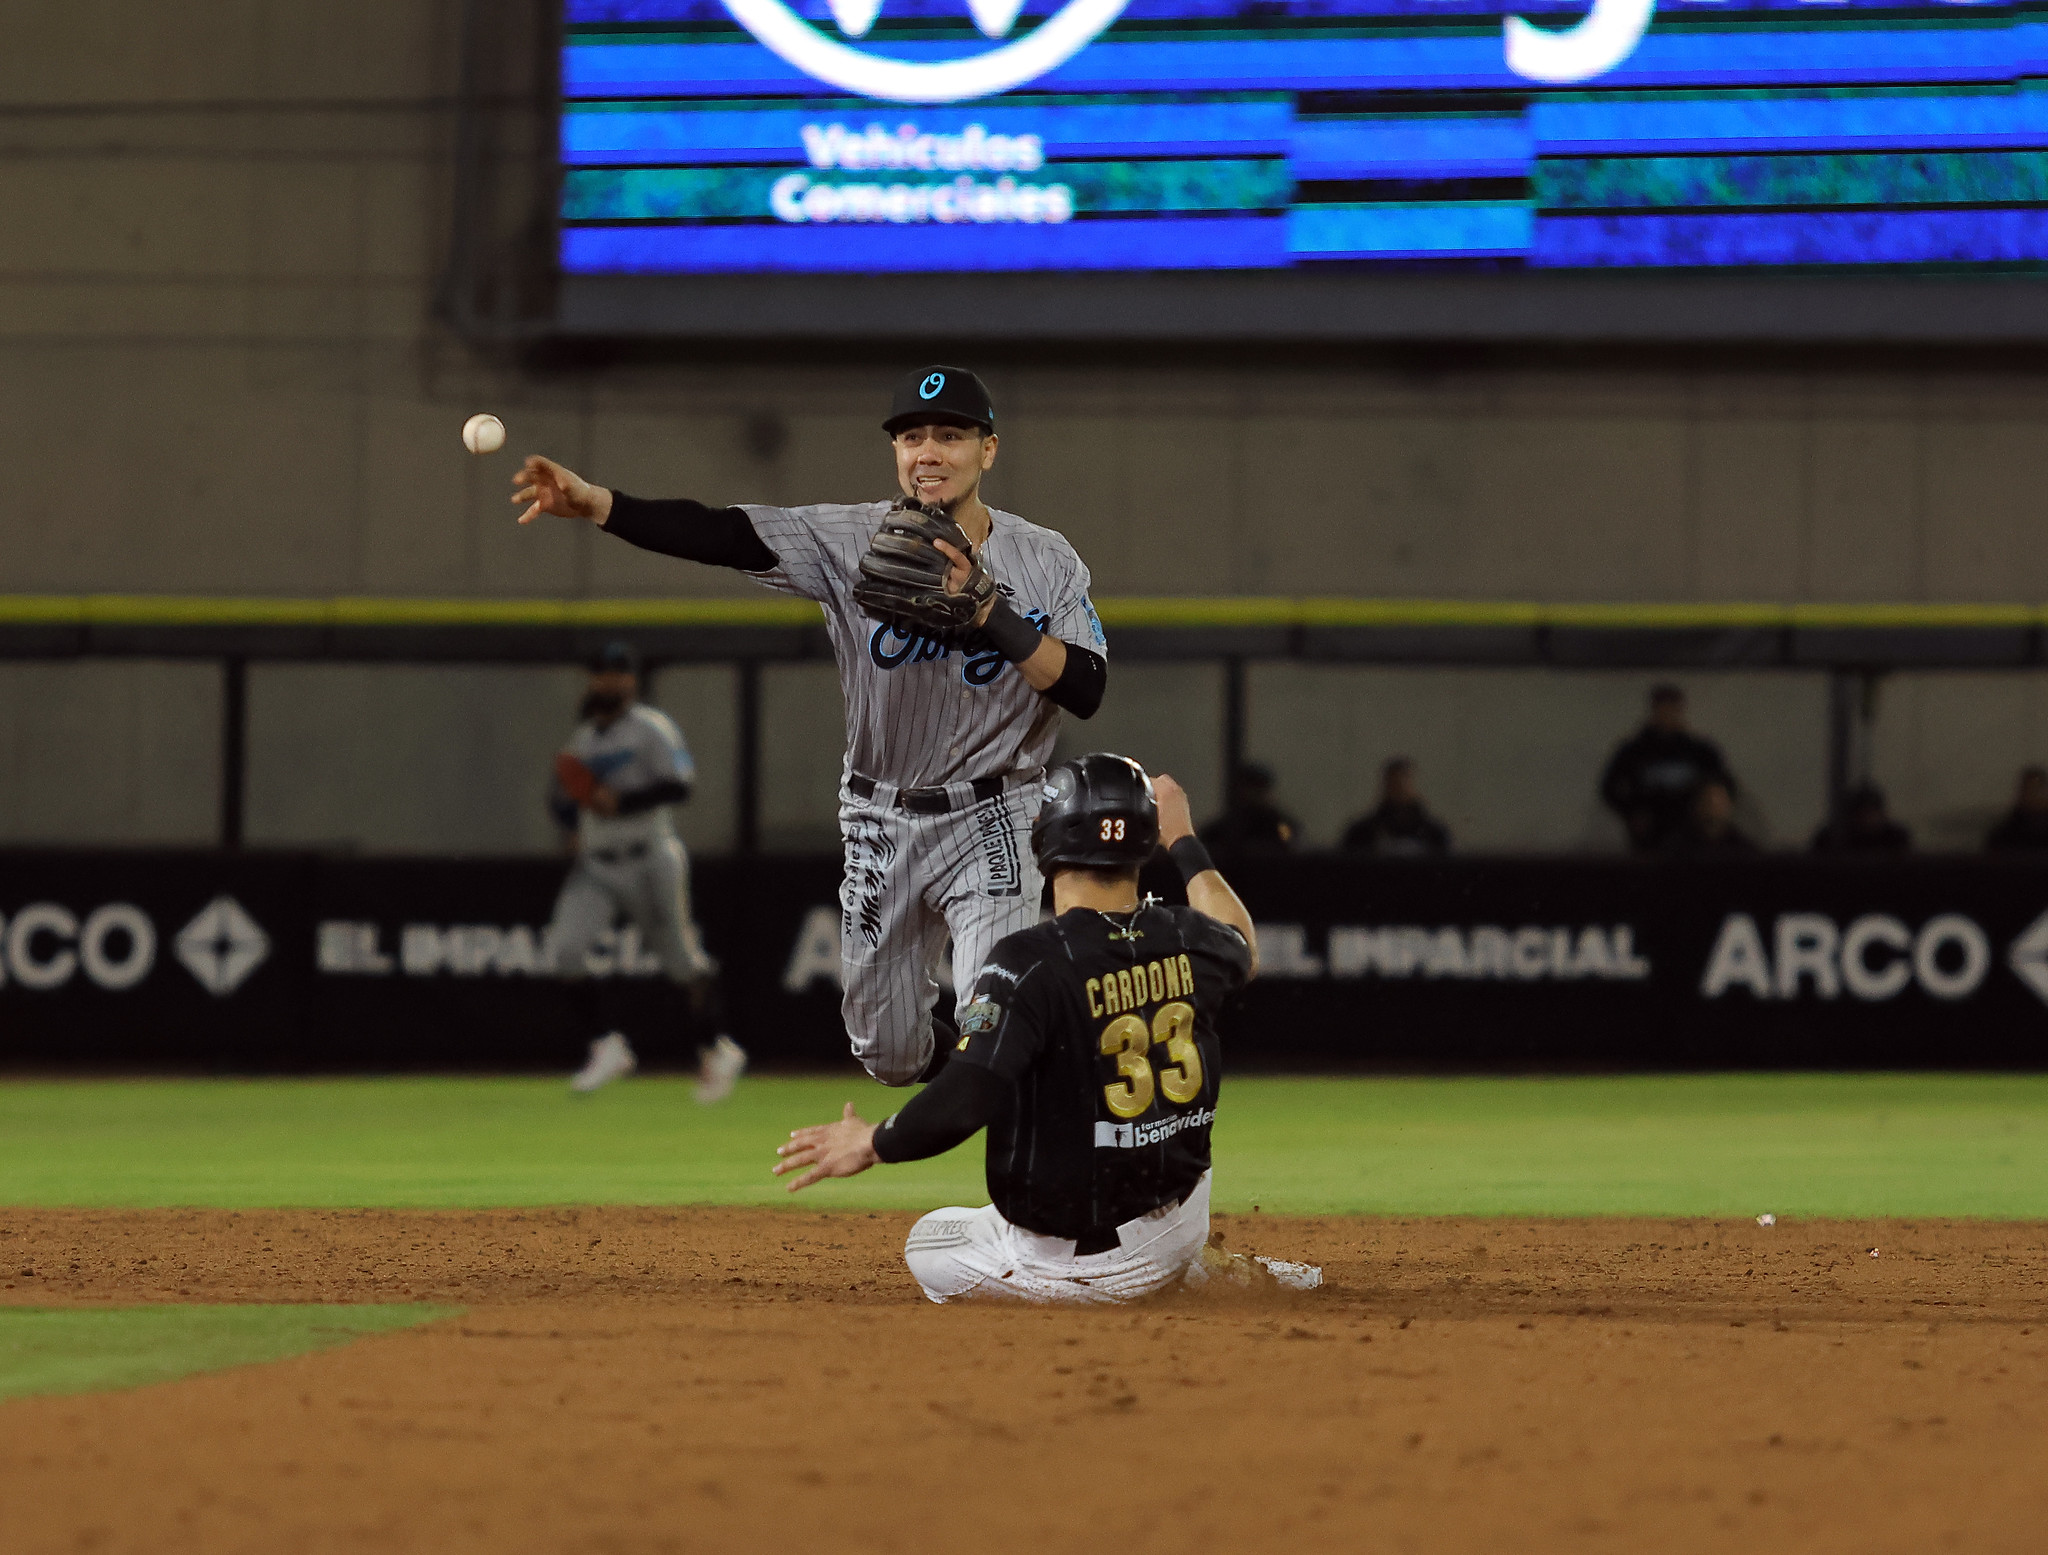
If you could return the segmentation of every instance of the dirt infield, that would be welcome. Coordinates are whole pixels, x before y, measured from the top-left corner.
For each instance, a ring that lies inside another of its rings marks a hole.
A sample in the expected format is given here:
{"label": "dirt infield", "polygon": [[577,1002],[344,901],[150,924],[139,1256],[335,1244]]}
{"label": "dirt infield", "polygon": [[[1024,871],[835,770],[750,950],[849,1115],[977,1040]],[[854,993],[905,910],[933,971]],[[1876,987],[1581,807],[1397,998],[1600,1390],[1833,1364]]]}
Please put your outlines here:
{"label": "dirt infield", "polygon": [[0,1302],[454,1300],[466,1316],[313,1356],[124,1393],[0,1404],[0,1517],[7,1551],[734,1551],[793,1546],[825,1551],[1351,1550],[1437,1552],[2035,1551],[2048,1544],[2048,1227],[1975,1224],[1303,1220],[1218,1217],[1233,1246],[1325,1263],[1329,1289],[1260,1306],[1188,1299],[1093,1313],[929,1307],[909,1284],[896,1255],[910,1216],[704,1210],[525,1212],[6,1212],[0,1215]]}

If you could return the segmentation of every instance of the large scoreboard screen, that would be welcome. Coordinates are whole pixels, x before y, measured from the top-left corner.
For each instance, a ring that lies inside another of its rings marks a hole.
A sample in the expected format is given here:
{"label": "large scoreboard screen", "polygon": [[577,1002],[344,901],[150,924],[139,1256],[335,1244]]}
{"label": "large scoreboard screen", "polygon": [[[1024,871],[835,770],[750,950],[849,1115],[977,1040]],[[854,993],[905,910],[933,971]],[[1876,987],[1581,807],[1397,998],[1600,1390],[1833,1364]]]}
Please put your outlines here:
{"label": "large scoreboard screen", "polygon": [[1597,270],[1744,267],[2028,268],[2048,254],[2048,15],[2013,6],[1868,0],[1532,0],[565,0],[559,259],[566,275],[758,273],[1298,270],[1343,267]]}

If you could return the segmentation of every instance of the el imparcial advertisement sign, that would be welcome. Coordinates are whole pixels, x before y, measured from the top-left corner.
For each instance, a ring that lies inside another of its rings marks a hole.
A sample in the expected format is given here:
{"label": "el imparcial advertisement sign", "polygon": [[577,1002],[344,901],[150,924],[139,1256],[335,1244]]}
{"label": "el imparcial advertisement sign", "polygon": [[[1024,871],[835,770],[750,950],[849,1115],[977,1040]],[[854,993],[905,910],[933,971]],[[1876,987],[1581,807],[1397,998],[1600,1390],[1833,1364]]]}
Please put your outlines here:
{"label": "el imparcial advertisement sign", "polygon": [[[1862,864],[1785,858],[1690,864],[1607,859],[1384,861],[1313,855],[1231,863],[1228,872],[1258,921],[1261,975],[1223,1017],[1229,1066],[1409,1068],[2048,1067],[2048,870],[2014,861],[1934,858]],[[0,852],[0,1067],[329,1071],[406,1069],[573,1070],[592,1035],[556,978],[544,930],[565,865],[550,859],[389,859],[195,852]],[[850,1066],[841,1017],[839,859],[823,855],[698,860],[693,895],[708,947],[722,964],[733,1029],[763,1068]],[[649,950],[624,926],[590,949],[584,968],[650,1065],[688,1066],[695,1052]],[[1163,895],[1178,889],[1170,865],[1146,881]]]}
{"label": "el imparcial advertisement sign", "polygon": [[1873,0],[1179,0],[564,0],[559,263],[569,276],[770,272],[1265,271],[1427,266],[1576,271],[2029,268],[2048,256],[2048,106],[2028,86],[2048,36],[2029,10],[1948,0],[1912,5]]}

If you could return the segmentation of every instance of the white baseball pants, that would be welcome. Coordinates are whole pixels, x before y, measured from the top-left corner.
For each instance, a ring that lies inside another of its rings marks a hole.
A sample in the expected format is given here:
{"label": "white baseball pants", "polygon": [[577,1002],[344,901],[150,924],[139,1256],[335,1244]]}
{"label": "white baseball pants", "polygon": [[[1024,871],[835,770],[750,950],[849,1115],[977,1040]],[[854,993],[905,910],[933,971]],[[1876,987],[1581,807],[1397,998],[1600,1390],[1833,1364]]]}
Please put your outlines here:
{"label": "white baseball pants", "polygon": [[867,798],[842,787],[840,817],[846,860],[840,889],[843,1016],[853,1054],[876,1080],[895,1087],[912,1083],[931,1058],[933,1044],[932,1007],[940,991],[938,976],[949,934],[953,945],[952,981],[962,1004],[996,942],[1039,921],[1043,882],[1028,837],[1042,784],[1037,778],[1010,783],[991,797],[977,801],[971,782],[946,785],[950,811],[934,815],[901,809],[896,787],[880,783]]}
{"label": "white baseball pants", "polygon": [[930,1301],[941,1304],[967,1300],[1002,1300],[1041,1304],[1118,1304],[1157,1294],[1183,1281],[1208,1239],[1211,1174],[1206,1172],[1184,1203],[1166,1206],[1117,1227],[1120,1247],[1100,1254],[1076,1257],[1073,1242],[1031,1232],[1007,1222],[991,1204],[980,1209],[946,1208],[925,1215],[912,1229],[905,1245],[906,1264]]}
{"label": "white baseball pants", "polygon": [[580,854],[560,891],[546,935],[549,956],[558,976],[572,980],[587,975],[586,957],[600,937],[623,919],[637,926],[643,945],[659,959],[666,977],[678,984],[691,984],[717,973],[717,964],[706,951],[691,910],[688,859],[681,841],[672,837],[648,842],[639,854],[610,860]]}

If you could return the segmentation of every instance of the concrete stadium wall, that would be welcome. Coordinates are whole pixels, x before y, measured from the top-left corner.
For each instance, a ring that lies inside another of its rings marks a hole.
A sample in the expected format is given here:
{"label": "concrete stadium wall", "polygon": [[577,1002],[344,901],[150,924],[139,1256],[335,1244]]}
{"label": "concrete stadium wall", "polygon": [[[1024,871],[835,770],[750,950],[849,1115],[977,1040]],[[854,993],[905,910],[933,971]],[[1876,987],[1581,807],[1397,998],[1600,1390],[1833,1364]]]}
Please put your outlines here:
{"label": "concrete stadium wall", "polygon": [[[848,499],[889,489],[877,396],[908,356],[798,364],[766,359],[541,371],[464,347],[432,317],[450,229],[457,42],[454,0],[119,0],[60,8],[13,2],[0,74],[10,219],[0,226],[0,452],[16,478],[0,592],[745,595],[740,578],[644,555],[567,523],[517,529],[503,500],[513,452],[543,450],[624,489],[772,502]],[[2037,600],[2047,595],[2048,373],[2003,369],[1570,365],[1204,364],[1129,356],[1110,363],[985,362],[1006,427],[993,499],[1071,535],[1106,594],[1322,594],[1635,600]],[[387,848],[528,849],[552,844],[534,809],[535,773],[574,699],[560,674],[262,669],[252,694],[251,837]],[[1637,680],[1274,668],[1255,675],[1253,747],[1276,762],[1314,838],[1361,804],[1366,771],[1391,744],[1424,755],[1429,782],[1473,845],[1532,848],[1588,840],[1587,777],[1633,719]],[[0,676],[0,839],[203,840],[212,832],[212,682],[190,666],[8,667]],[[1952,811],[2002,802],[2016,761],[2048,755],[2037,679],[1949,678],[1884,699],[1877,759],[1910,819],[1962,835]],[[1810,681],[1716,678],[1711,718],[1755,771],[1771,831],[1795,837],[1818,815],[1819,701]],[[774,671],[764,828],[791,845],[830,834],[836,690],[814,670]],[[1120,670],[1102,719],[1083,735],[1185,768],[1211,803],[1218,710],[1213,670]],[[708,755],[730,741],[731,699],[708,671],[692,682],[685,720]],[[456,430],[479,407],[508,420],[511,451],[482,461],[461,453]],[[730,793],[708,788],[692,826],[712,848],[731,835]],[[396,802],[398,791],[439,786],[460,797]]]}

